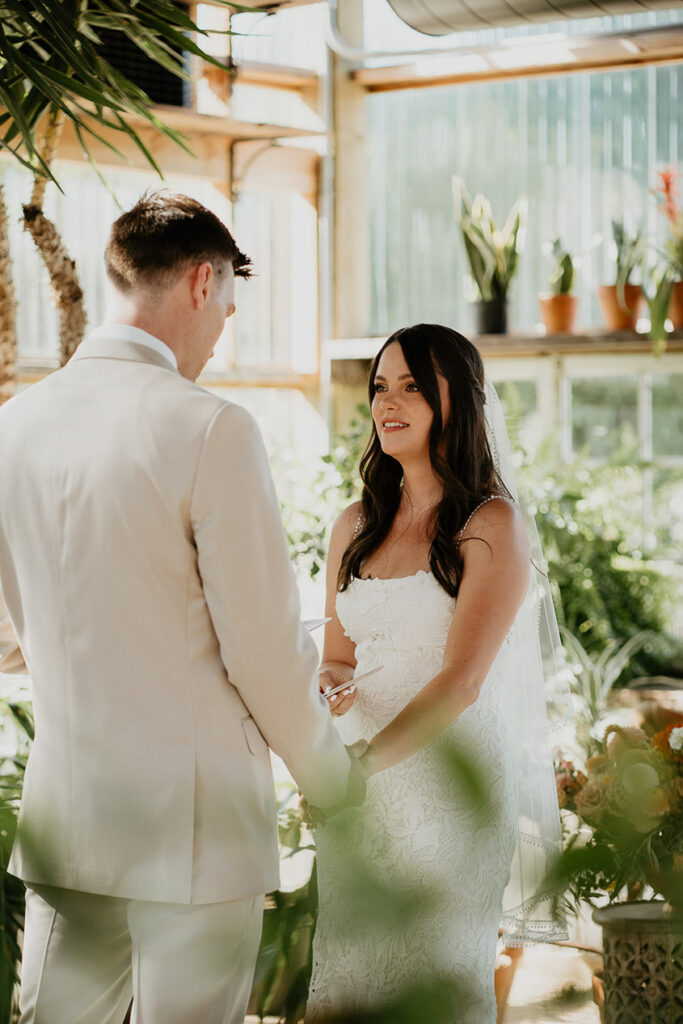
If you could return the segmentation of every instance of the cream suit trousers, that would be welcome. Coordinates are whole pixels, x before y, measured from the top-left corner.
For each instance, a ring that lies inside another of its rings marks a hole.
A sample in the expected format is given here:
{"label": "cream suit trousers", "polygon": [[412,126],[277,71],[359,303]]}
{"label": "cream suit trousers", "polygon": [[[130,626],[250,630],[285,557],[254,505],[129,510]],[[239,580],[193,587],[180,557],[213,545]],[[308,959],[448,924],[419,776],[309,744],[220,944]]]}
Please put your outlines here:
{"label": "cream suit trousers", "polygon": [[263,896],[212,904],[188,905],[138,901],[36,885],[27,889],[27,926],[23,955],[20,1024],[122,1024],[132,997],[133,1001],[132,1024],[243,1024],[261,932]]}

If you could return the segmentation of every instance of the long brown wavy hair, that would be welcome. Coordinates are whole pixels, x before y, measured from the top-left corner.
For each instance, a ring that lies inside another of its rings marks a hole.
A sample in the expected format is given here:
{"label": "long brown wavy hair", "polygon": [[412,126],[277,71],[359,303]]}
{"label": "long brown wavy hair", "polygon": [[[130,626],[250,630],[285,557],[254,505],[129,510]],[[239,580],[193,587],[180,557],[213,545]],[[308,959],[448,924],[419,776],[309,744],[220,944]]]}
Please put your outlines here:
{"label": "long brown wavy hair", "polygon": [[[429,455],[434,472],[443,489],[443,496],[433,515],[430,530],[429,564],[435,579],[450,596],[457,596],[462,574],[462,559],[459,552],[458,535],[472,511],[489,496],[509,494],[496,470],[486,434],[484,372],[481,356],[475,346],[459,333],[445,326],[430,324],[419,324],[396,331],[388,338],[373,361],[369,379],[369,400],[371,405],[375,394],[375,378],[382,353],[391,343],[398,342],[414,380],[434,414],[429,437]],[[373,421],[371,434],[359,466],[363,487],[361,502],[361,528],[344,552],[338,575],[338,590],[345,590],[353,578],[361,577],[361,566],[381,545],[387,536],[399,507],[403,481],[403,471],[399,461],[384,453]],[[444,424],[437,373],[446,378],[450,400],[450,417]]]}

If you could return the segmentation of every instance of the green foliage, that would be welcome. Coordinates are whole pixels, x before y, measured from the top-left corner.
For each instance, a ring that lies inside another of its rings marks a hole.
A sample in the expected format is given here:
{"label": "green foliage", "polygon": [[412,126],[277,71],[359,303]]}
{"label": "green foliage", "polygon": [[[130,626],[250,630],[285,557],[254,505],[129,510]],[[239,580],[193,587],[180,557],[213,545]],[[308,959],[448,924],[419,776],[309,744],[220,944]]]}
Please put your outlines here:
{"label": "green foliage", "polygon": [[[194,38],[208,35],[192,19],[183,6],[170,0],[74,0],[68,3],[50,3],[43,0],[4,0],[0,12],[0,105],[7,109],[0,119],[0,147],[39,175],[53,176],[36,139],[37,126],[46,113],[59,111],[72,123],[86,158],[92,163],[89,147],[93,139],[118,152],[96,129],[107,128],[131,139],[151,166],[163,177],[160,169],[142,136],[131,126],[131,119],[141,119],[190,153],[182,135],[162,122],[154,113],[153,104],[145,92],[119,72],[102,53],[100,31],[108,29],[122,32],[143,54],[183,80],[191,78],[183,53],[189,53],[220,68],[226,66],[203,48]],[[227,10],[240,5],[225,4]]]}
{"label": "green foliage", "polygon": [[371,414],[367,404],[363,403],[356,406],[356,416],[345,433],[338,438],[331,452],[323,457],[323,462],[333,468],[338,478],[337,494],[341,509],[361,496],[361,483],[358,471],[361,456],[369,439]]}
{"label": "green foliage", "polygon": [[[680,643],[666,636],[669,609],[674,599],[674,586],[671,580],[648,563],[629,541],[626,522],[622,526],[613,516],[607,516],[604,503],[614,500],[619,473],[618,468],[591,471],[582,466],[569,466],[537,482],[532,489],[532,499],[554,590],[556,609],[560,623],[576,636],[589,654],[602,651],[611,640],[626,640],[643,631],[653,634],[638,655],[633,657],[622,675],[622,683],[636,675],[674,674],[674,662],[681,661]],[[587,493],[603,494],[601,506],[591,506],[586,499]]]}
{"label": "green foliage", "polygon": [[4,756],[0,762],[0,865],[2,872],[2,883],[0,887],[0,1024],[8,1024],[11,1019],[14,989],[18,979],[18,966],[22,957],[18,937],[23,928],[25,887],[20,880],[6,872],[16,831],[22,787],[28,752],[28,742],[34,738],[34,727],[30,704],[22,694],[15,699],[0,699],[0,717],[3,735],[10,731],[14,722],[16,752],[10,756]]}
{"label": "green foliage", "polygon": [[636,634],[627,641],[620,643],[609,641],[601,652],[590,656],[578,638],[565,628],[561,628],[563,644],[572,663],[572,690],[578,699],[578,708],[575,703],[575,716],[574,727],[577,741],[586,759],[598,753],[601,745],[595,734],[596,726],[606,712],[609,695],[636,652],[651,639],[651,633],[644,631]]}
{"label": "green foliage", "polygon": [[352,421],[347,432],[338,438],[330,452],[322,457],[320,467],[315,470],[312,478],[294,494],[282,495],[281,509],[291,556],[298,570],[314,578],[319,574],[325,562],[327,551],[327,534],[334,521],[344,508],[359,498],[361,489],[358,466],[369,435],[370,412],[366,403],[356,406],[356,416]]}
{"label": "green foliage", "polygon": [[288,1024],[297,1024],[305,1010],[312,964],[312,939],[318,904],[315,870],[309,882],[294,892],[288,893],[277,891],[271,894],[264,916],[261,942],[255,970],[252,1007],[260,1020],[275,1013]]}
{"label": "green foliage", "polygon": [[497,229],[489,200],[480,194],[472,201],[462,179],[454,176],[453,183],[455,215],[460,227],[464,245],[472,276],[480,298],[485,301],[504,300],[518,268],[519,256],[523,247],[523,226],[525,207],[521,200],[514,204],[502,230]]}
{"label": "green foliage", "polygon": [[573,262],[570,254],[562,248],[560,238],[555,238],[552,248],[553,268],[550,279],[551,292],[554,294],[567,294],[571,293],[573,287],[575,274]]}
{"label": "green foliage", "polygon": [[668,263],[670,273],[675,280],[683,280],[683,212],[678,217],[677,221],[672,225],[671,230],[664,243],[664,250]]}

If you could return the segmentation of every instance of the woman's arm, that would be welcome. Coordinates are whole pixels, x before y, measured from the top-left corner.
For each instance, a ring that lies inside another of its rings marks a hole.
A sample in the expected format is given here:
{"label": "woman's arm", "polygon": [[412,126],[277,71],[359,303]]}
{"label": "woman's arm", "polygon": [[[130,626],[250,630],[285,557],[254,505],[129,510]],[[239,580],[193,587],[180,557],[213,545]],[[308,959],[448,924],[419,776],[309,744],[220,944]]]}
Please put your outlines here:
{"label": "woman's arm", "polygon": [[[321,692],[328,687],[333,687],[352,678],[356,664],[355,645],[345,634],[336,612],[337,584],[337,577],[343,555],[353,537],[359,515],[360,503],[356,502],[343,511],[335,522],[331,534],[326,569],[326,607],[325,614],[331,621],[326,624],[323,657],[319,673]],[[349,710],[355,699],[355,690],[349,694],[342,693],[330,698],[330,707],[335,715],[343,714]]]}
{"label": "woman's arm", "polygon": [[462,542],[463,574],[445,650],[442,669],[371,742],[361,762],[367,775],[383,770],[407,758],[433,741],[469,706],[473,704],[526,594],[529,576],[529,551],[527,533],[521,512],[505,500],[488,502],[474,517],[468,529],[468,539]]}

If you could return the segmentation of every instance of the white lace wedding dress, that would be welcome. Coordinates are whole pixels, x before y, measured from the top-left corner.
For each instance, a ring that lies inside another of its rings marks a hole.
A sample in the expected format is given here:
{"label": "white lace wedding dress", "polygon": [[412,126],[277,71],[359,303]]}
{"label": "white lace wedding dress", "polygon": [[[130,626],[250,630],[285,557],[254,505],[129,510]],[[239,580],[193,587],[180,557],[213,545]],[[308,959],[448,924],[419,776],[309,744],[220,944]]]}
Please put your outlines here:
{"label": "white lace wedding dress", "polygon": [[[503,892],[509,875],[517,822],[513,795],[506,771],[507,735],[500,699],[504,660],[499,653],[475,704],[464,712],[445,735],[469,756],[490,800],[488,817],[481,814],[462,775],[443,759],[440,741],[370,779],[365,807],[344,812],[315,832],[320,908],[313,949],[313,968],[306,1023],[310,1024],[332,1013],[366,1009],[393,1001],[405,986],[427,982],[436,974],[445,979],[453,997],[446,1024],[495,1024],[494,963]],[[370,738],[385,726],[440,669],[455,604],[430,573],[423,571],[408,577],[389,579],[356,579],[337,597],[337,611],[344,629],[356,645],[357,675],[381,664],[382,670],[360,685],[352,710],[335,720],[345,743]],[[371,894],[361,880],[366,870],[384,889]],[[412,899],[407,912],[403,899]]]}

